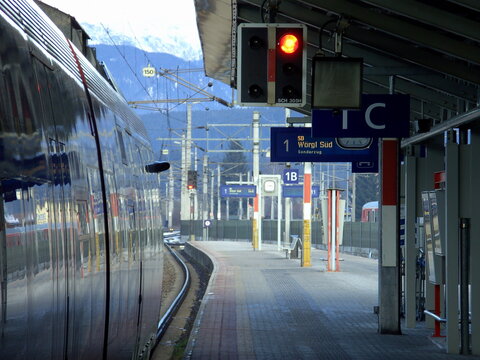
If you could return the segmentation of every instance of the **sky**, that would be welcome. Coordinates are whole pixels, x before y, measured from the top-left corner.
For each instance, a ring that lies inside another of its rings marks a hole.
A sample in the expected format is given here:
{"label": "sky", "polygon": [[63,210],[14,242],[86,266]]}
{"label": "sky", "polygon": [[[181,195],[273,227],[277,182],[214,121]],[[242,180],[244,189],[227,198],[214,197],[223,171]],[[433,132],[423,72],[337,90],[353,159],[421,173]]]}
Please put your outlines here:
{"label": "sky", "polygon": [[131,1],[115,0],[42,0],[47,4],[55,7],[73,16],[81,23],[102,24],[109,29],[133,37],[153,36],[160,38],[165,36],[172,37],[180,37],[196,49],[200,49],[194,5],[194,0],[135,0]]}

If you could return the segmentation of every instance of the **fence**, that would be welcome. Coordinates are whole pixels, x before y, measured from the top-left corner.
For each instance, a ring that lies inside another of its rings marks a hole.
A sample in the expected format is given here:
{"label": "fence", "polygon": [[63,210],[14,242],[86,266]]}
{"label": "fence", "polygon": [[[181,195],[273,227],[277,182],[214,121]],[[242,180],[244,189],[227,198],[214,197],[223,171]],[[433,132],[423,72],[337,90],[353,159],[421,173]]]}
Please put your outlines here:
{"label": "fence", "polygon": [[[344,222],[343,243],[340,250],[343,252],[377,258],[378,256],[378,223],[350,222]],[[213,220],[208,230],[208,239],[216,241],[228,240],[231,241],[251,241],[252,237],[252,222],[249,220],[225,220],[217,221]],[[197,240],[201,240],[203,235],[203,220],[193,220],[191,221],[182,221],[181,226],[181,234],[186,236],[190,234],[194,234]],[[262,225],[262,241],[266,243],[277,243],[277,220],[263,220]],[[312,246],[321,249],[325,249],[326,247],[322,240],[323,236],[321,221],[312,221],[311,228],[311,238]],[[290,224],[290,233],[298,235],[302,238],[303,230],[303,220],[293,220]],[[281,231],[283,237],[285,226],[283,221]]]}

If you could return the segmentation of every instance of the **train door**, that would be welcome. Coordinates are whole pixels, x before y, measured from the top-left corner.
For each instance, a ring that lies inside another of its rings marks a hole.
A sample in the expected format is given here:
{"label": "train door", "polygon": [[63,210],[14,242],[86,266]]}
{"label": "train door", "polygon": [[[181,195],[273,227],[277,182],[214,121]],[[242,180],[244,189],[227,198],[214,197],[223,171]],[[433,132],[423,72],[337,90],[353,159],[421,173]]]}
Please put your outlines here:
{"label": "train door", "polygon": [[[7,77],[10,97],[10,110],[5,113],[15,122],[12,128],[0,129],[0,132],[11,135],[2,139],[9,142],[0,145],[6,151],[0,151],[5,156],[4,161],[9,178],[2,178],[1,191],[4,215],[11,220],[5,232],[5,245],[1,253],[3,273],[1,277],[7,276],[7,280],[2,283],[2,319],[8,328],[2,328],[1,358],[59,358],[65,355],[65,341],[64,334],[66,319],[66,304],[65,251],[58,259],[57,254],[60,250],[60,245],[54,237],[64,228],[66,219],[57,223],[53,218],[63,212],[51,201],[47,201],[55,188],[53,172],[53,155],[62,151],[62,144],[55,141],[54,122],[50,96],[50,88],[48,78],[52,73],[33,57],[35,75],[28,66],[19,73],[15,73],[13,67]],[[6,355],[3,351],[3,340],[15,351]],[[45,135],[44,129],[53,132]],[[30,81],[34,76],[36,81]],[[9,287],[9,282],[15,285]]]}
{"label": "train door", "polygon": [[142,277],[142,272],[140,240],[139,221],[140,211],[138,197],[139,199],[138,188],[139,184],[137,175],[132,177],[133,186],[131,190],[131,197],[127,199],[127,213],[129,268],[128,277],[129,290],[128,297],[128,321],[129,327],[128,336],[131,340],[134,347],[134,351],[135,357],[138,352],[138,339],[140,323],[141,305]]}
{"label": "train door", "polygon": [[129,287],[130,285],[128,300],[128,308],[130,331],[129,336],[136,342],[138,319],[138,297],[140,285],[139,282],[141,271],[139,267],[138,238],[138,228],[136,202],[132,199],[129,199],[127,204],[128,228],[129,259]]}
{"label": "train door", "polygon": [[[143,288],[144,284],[143,252],[145,240],[143,238],[144,234],[145,208],[143,186],[140,182],[138,176],[134,176],[134,182],[137,194],[137,216],[135,220],[135,233],[137,245],[138,277],[138,292],[136,295],[137,299],[136,324],[136,339],[135,354],[138,354],[139,350],[139,343],[141,335],[142,312],[143,306]],[[138,164],[141,164],[140,154],[137,146],[136,148],[138,152],[138,157],[140,161]]]}
{"label": "train door", "polygon": [[[51,297],[50,307],[46,310],[50,315],[52,325],[42,329],[46,333],[50,333],[51,338],[52,358],[68,358],[69,339],[72,335],[74,300],[74,253],[72,220],[73,212],[70,171],[65,140],[69,136],[61,132],[67,131],[68,127],[63,123],[66,116],[63,102],[58,100],[65,98],[62,91],[63,83],[58,77],[60,73],[53,70],[49,61],[42,58],[42,54],[34,52],[32,57],[33,65],[35,70],[36,84],[33,84],[34,92],[40,100],[41,115],[44,129],[43,140],[48,166],[48,183],[43,195],[47,200],[44,205],[45,209],[40,211],[45,212],[44,220],[48,241],[49,255],[51,260],[50,283],[50,293],[44,298]],[[28,354],[32,357],[39,356],[34,345]],[[38,312],[38,305],[32,305],[33,311]],[[35,296],[34,300],[42,299],[42,296]]]}
{"label": "train door", "polygon": [[48,211],[51,215],[49,224],[52,236],[52,258],[55,259],[53,266],[53,275],[55,280],[53,289],[54,295],[54,314],[55,314],[53,334],[58,334],[53,339],[53,347],[57,353],[62,353],[65,358],[68,350],[69,326],[68,327],[70,308],[70,297],[68,293],[69,285],[69,263],[68,259],[69,250],[67,228],[67,214],[68,210],[66,205],[65,192],[63,184],[63,175],[61,155],[65,150],[65,145],[51,138],[49,144],[49,157],[51,161],[51,169],[53,177],[49,187],[49,196],[50,202]]}
{"label": "train door", "polygon": [[0,232],[0,277],[1,302],[0,325],[0,358],[18,359],[26,357],[25,339],[27,335],[27,294],[26,267],[26,252],[24,240],[22,233],[22,221],[23,217],[21,203],[17,196],[17,190],[22,188],[18,170],[16,166],[17,160],[21,158],[21,149],[18,139],[18,122],[20,111],[17,100],[18,90],[18,74],[5,63],[0,72],[0,91],[8,96],[0,96]]}
{"label": "train door", "polygon": [[104,172],[107,191],[108,194],[107,199],[110,211],[108,215],[110,242],[109,250],[110,252],[110,294],[109,309],[108,349],[109,353],[120,353],[124,342],[120,336],[122,325],[122,320],[125,315],[124,308],[124,300],[122,288],[128,287],[124,280],[124,271],[122,271],[122,252],[123,250],[121,228],[121,216],[120,207],[116,181],[114,174],[116,172],[108,171]]}
{"label": "train door", "polygon": [[93,167],[87,166],[88,184],[90,201],[92,212],[93,222],[93,242],[91,245],[91,280],[92,292],[94,295],[91,308],[91,331],[90,335],[92,340],[89,352],[92,354],[98,355],[103,353],[103,342],[98,340],[104,338],[106,313],[105,305],[107,301],[106,280],[106,273],[107,269],[106,264],[105,229],[101,182],[99,169]]}
{"label": "train door", "polygon": [[93,292],[93,279],[92,253],[94,250],[93,218],[90,204],[88,200],[88,193],[86,187],[74,186],[74,197],[75,242],[75,302],[74,329],[71,337],[73,342],[71,347],[74,354],[79,358],[86,358],[90,357],[93,340],[91,336],[93,322],[92,315],[92,309],[95,296]]}

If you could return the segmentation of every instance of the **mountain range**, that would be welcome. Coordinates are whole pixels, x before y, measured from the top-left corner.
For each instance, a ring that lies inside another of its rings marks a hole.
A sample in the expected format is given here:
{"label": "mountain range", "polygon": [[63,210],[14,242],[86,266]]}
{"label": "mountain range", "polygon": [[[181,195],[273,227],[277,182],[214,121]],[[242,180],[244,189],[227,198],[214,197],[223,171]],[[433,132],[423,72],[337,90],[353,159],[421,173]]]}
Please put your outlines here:
{"label": "mountain range", "polygon": [[[144,42],[139,49],[136,40],[118,36],[113,45],[111,39],[105,39],[109,44],[95,44],[97,58],[105,63],[127,101],[168,100],[172,102],[153,105],[151,110],[136,110],[145,125],[150,136],[157,160],[170,161],[173,168],[179,170],[181,166],[181,143],[182,135],[186,135],[187,119],[187,106],[177,99],[206,97],[197,91],[181,86],[178,82],[167,79],[164,73],[176,73],[196,88],[204,89],[213,95],[233,103],[232,92],[229,86],[204,76],[203,67],[203,60],[188,56],[194,51],[181,41],[153,39],[148,40],[149,48]],[[197,162],[199,171],[201,171],[203,155],[208,154],[212,172],[220,163],[223,172],[226,168],[224,163],[228,153],[224,151],[232,148],[231,140],[235,140],[247,150],[243,153],[250,171],[252,162],[252,119],[254,111],[260,111],[261,137],[260,148],[267,151],[270,147],[270,127],[285,124],[285,112],[283,108],[260,107],[254,108],[236,107],[228,108],[213,101],[204,101],[192,105],[192,138],[194,142],[191,155],[193,163]],[[262,173],[274,173],[281,174],[285,164],[271,163],[266,152],[261,152],[260,168]],[[158,75],[150,78],[143,77],[142,70],[146,66],[154,67]],[[375,185],[367,191],[367,186],[362,184],[360,188],[365,189],[366,202],[375,198]],[[349,175],[341,170],[336,173],[337,178],[345,179]],[[347,183],[340,180],[336,186],[346,189]],[[367,182],[375,184],[374,176],[369,176]],[[303,164],[292,164],[292,166],[301,168]],[[302,116],[293,111],[291,116]],[[146,51],[147,48],[151,50],[160,49],[164,51]],[[360,201],[357,211],[362,210]],[[361,194],[364,190],[357,189]],[[93,38],[100,39],[95,34]]]}
{"label": "mountain range", "polygon": [[82,26],[91,38],[90,43],[93,46],[105,44],[111,44],[126,45],[138,48],[146,52],[155,53],[163,53],[172,54],[188,61],[200,60],[202,56],[201,50],[192,46],[191,39],[186,39],[180,35],[179,31],[169,31],[165,36],[159,37],[150,35],[153,31],[149,35],[144,35],[149,31],[144,29],[139,35],[125,35],[112,28],[109,28],[101,24],[95,24],[82,22]]}

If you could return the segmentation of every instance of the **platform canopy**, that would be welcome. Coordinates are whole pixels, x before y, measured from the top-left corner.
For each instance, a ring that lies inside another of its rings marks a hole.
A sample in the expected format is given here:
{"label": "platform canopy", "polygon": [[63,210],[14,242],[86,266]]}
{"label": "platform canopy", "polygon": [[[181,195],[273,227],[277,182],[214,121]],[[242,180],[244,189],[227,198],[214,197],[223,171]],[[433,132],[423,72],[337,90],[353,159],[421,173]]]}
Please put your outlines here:
{"label": "platform canopy", "polygon": [[[480,100],[480,2],[475,0],[280,0],[274,22],[281,23],[289,22],[306,24],[308,28],[308,73],[310,73],[311,59],[319,49],[320,42],[326,56],[334,56],[334,32],[343,32],[342,57],[362,57],[364,61],[363,92],[369,94],[388,93],[391,76],[395,74],[395,91],[411,95],[411,121],[428,118],[436,125],[476,108]],[[202,46],[206,75],[236,87],[235,69],[236,55],[236,28],[242,22],[261,23],[267,10],[268,0],[195,0],[198,27]],[[310,103],[311,86],[308,78],[307,103]],[[307,115],[311,112],[308,105],[299,110]],[[415,124],[412,128],[412,135],[418,130]]]}

